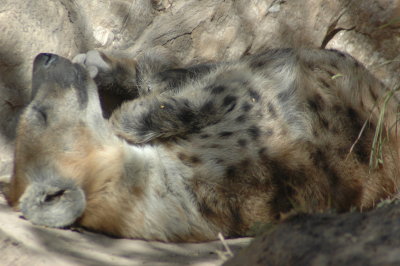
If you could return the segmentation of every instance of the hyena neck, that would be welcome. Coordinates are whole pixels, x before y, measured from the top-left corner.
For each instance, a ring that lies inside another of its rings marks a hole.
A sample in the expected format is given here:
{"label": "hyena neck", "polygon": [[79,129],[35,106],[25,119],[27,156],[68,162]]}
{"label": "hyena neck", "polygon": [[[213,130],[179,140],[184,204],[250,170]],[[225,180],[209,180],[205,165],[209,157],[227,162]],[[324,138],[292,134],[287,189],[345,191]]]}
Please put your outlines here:
{"label": "hyena neck", "polygon": [[[78,155],[71,154],[60,168],[64,170],[64,176],[74,176],[86,194],[86,209],[79,222],[83,226],[98,231],[104,231],[117,236],[150,239],[157,239],[163,241],[197,241],[216,238],[216,229],[204,220],[199,211],[197,204],[187,188],[189,181],[193,174],[193,170],[180,161],[174,160],[169,151],[161,144],[154,144],[132,145],[114,135],[112,131],[95,136],[87,133],[88,139],[82,139],[78,146],[82,152]],[[91,145],[85,148],[86,144]]]}

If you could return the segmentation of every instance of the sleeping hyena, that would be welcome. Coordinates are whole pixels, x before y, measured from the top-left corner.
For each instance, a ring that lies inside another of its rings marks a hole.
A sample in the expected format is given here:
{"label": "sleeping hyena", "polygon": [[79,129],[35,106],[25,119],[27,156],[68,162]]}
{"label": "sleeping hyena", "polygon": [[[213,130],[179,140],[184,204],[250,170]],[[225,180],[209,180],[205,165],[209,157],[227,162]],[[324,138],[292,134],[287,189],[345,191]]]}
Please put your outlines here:
{"label": "sleeping hyena", "polygon": [[[16,144],[15,165],[8,200],[11,205],[21,209],[24,216],[35,224],[53,227],[63,227],[73,224],[117,236],[168,241],[200,241],[216,239],[218,231],[229,237],[246,235],[254,224],[273,222],[289,212],[298,210],[316,212],[331,209],[346,211],[353,207],[360,209],[370,208],[381,199],[392,196],[398,191],[399,177],[396,117],[399,100],[393,91],[388,90],[351,56],[334,50],[284,49],[268,51],[236,61],[177,68],[175,63],[163,62],[161,58],[145,56],[138,60],[116,59],[94,51],[76,57],[74,63],[57,55],[39,54],[34,61],[31,102],[20,119]],[[97,86],[94,81],[103,89],[109,87],[135,99],[124,103],[112,113],[110,119],[103,118]],[[382,129],[379,149],[372,147],[377,126]]]}

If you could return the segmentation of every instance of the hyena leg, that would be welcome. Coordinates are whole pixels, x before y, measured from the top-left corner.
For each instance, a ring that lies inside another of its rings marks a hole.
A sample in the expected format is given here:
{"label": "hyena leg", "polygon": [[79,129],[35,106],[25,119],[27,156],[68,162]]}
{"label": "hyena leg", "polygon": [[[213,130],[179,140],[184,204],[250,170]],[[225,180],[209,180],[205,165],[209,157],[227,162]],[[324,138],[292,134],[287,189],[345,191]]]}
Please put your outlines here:
{"label": "hyena leg", "polygon": [[73,62],[86,66],[100,90],[111,91],[116,94],[127,96],[134,98],[138,96],[136,85],[136,68],[137,64],[136,60],[127,58],[116,58],[99,51],[92,50],[84,54],[79,54],[73,58]]}
{"label": "hyena leg", "polygon": [[[154,48],[140,55],[136,58],[118,57],[113,56],[94,50],[89,51],[85,54],[78,54],[73,60],[74,63],[79,63],[86,66],[100,90],[109,91],[115,94],[121,95],[131,99],[148,94],[153,90],[151,84],[163,82],[164,83],[170,83],[165,81],[180,79],[181,73],[185,73],[185,71],[178,69],[175,71],[170,72],[166,70],[180,68],[180,64],[177,59],[165,51]],[[163,73],[159,77],[158,73]]]}
{"label": "hyena leg", "polygon": [[83,65],[87,68],[91,76],[98,86],[99,95],[104,117],[108,118],[112,113],[116,109],[125,101],[134,99],[138,97],[138,90],[136,84],[136,67],[137,63],[134,59],[116,58],[95,50],[91,50],[85,54],[78,54],[72,61]]}
{"label": "hyena leg", "polygon": [[[116,110],[110,119],[116,134],[129,141],[135,143],[141,143],[148,142],[157,138],[168,138],[174,136],[184,136],[188,134],[192,134],[199,133],[202,128],[217,123],[228,116],[233,114],[239,104],[240,97],[230,93],[236,89],[234,88],[225,89],[229,94],[216,97],[209,92],[213,90],[213,86],[208,86],[209,87],[196,89],[192,88],[184,90],[177,94],[171,93],[154,95],[147,97],[143,97],[123,104],[120,109]],[[220,86],[214,86],[218,89]]]}
{"label": "hyena leg", "polygon": [[187,75],[187,71],[182,69],[173,69],[180,66],[178,60],[167,52],[161,49],[153,48],[134,59],[124,56],[115,57],[95,50],[91,50],[85,54],[79,54],[73,60],[74,63],[78,63],[84,65],[94,79],[99,89],[99,94],[104,116],[107,117],[125,101],[131,100],[150,93],[168,90],[182,83],[178,80],[184,80]]}

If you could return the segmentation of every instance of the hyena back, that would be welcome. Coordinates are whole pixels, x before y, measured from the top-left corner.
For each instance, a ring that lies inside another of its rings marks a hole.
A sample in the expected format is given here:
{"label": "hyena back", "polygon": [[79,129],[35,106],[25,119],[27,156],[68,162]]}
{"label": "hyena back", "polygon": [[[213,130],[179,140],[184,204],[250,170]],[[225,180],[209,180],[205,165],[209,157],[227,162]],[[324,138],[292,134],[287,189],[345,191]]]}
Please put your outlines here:
{"label": "hyena back", "polygon": [[[90,229],[117,236],[168,241],[199,241],[216,239],[218,231],[229,237],[246,235],[255,224],[275,222],[284,214],[297,210],[315,212],[331,209],[346,211],[353,207],[360,209],[372,208],[379,200],[396,194],[399,180],[396,118],[398,103],[397,94],[384,101],[388,90],[352,57],[337,51],[299,49],[281,49],[243,58],[237,61],[178,68],[173,64],[161,64],[145,57],[139,60],[119,60],[94,51],[78,56],[77,64],[55,55],[41,54],[35,59],[32,85],[33,99],[19,121],[14,170],[8,199],[10,204],[21,209],[25,217],[36,224],[61,228],[74,223]],[[101,88],[119,84],[119,89],[137,99],[123,103],[107,120],[103,118],[96,86],[91,76]],[[370,164],[372,145],[379,122],[384,136],[375,167]]]}

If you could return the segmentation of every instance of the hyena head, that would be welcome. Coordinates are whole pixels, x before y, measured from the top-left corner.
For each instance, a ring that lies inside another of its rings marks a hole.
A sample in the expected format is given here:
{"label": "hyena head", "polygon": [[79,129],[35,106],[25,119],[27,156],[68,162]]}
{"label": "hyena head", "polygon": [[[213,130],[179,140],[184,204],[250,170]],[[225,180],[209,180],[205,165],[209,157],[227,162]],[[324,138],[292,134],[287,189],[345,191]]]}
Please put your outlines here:
{"label": "hyena head", "polygon": [[100,136],[94,133],[104,131],[101,127],[106,126],[101,114],[96,85],[93,81],[88,71],[78,64],[73,64],[69,60],[53,54],[39,54],[34,61],[32,83],[32,99],[22,115],[19,122],[17,133],[14,168],[8,199],[10,205],[21,209],[24,216],[33,223],[46,226],[61,227],[72,224],[84,211],[86,203],[85,195],[81,187],[81,181],[71,174],[71,158],[78,160],[87,156],[96,145],[100,145]]}

